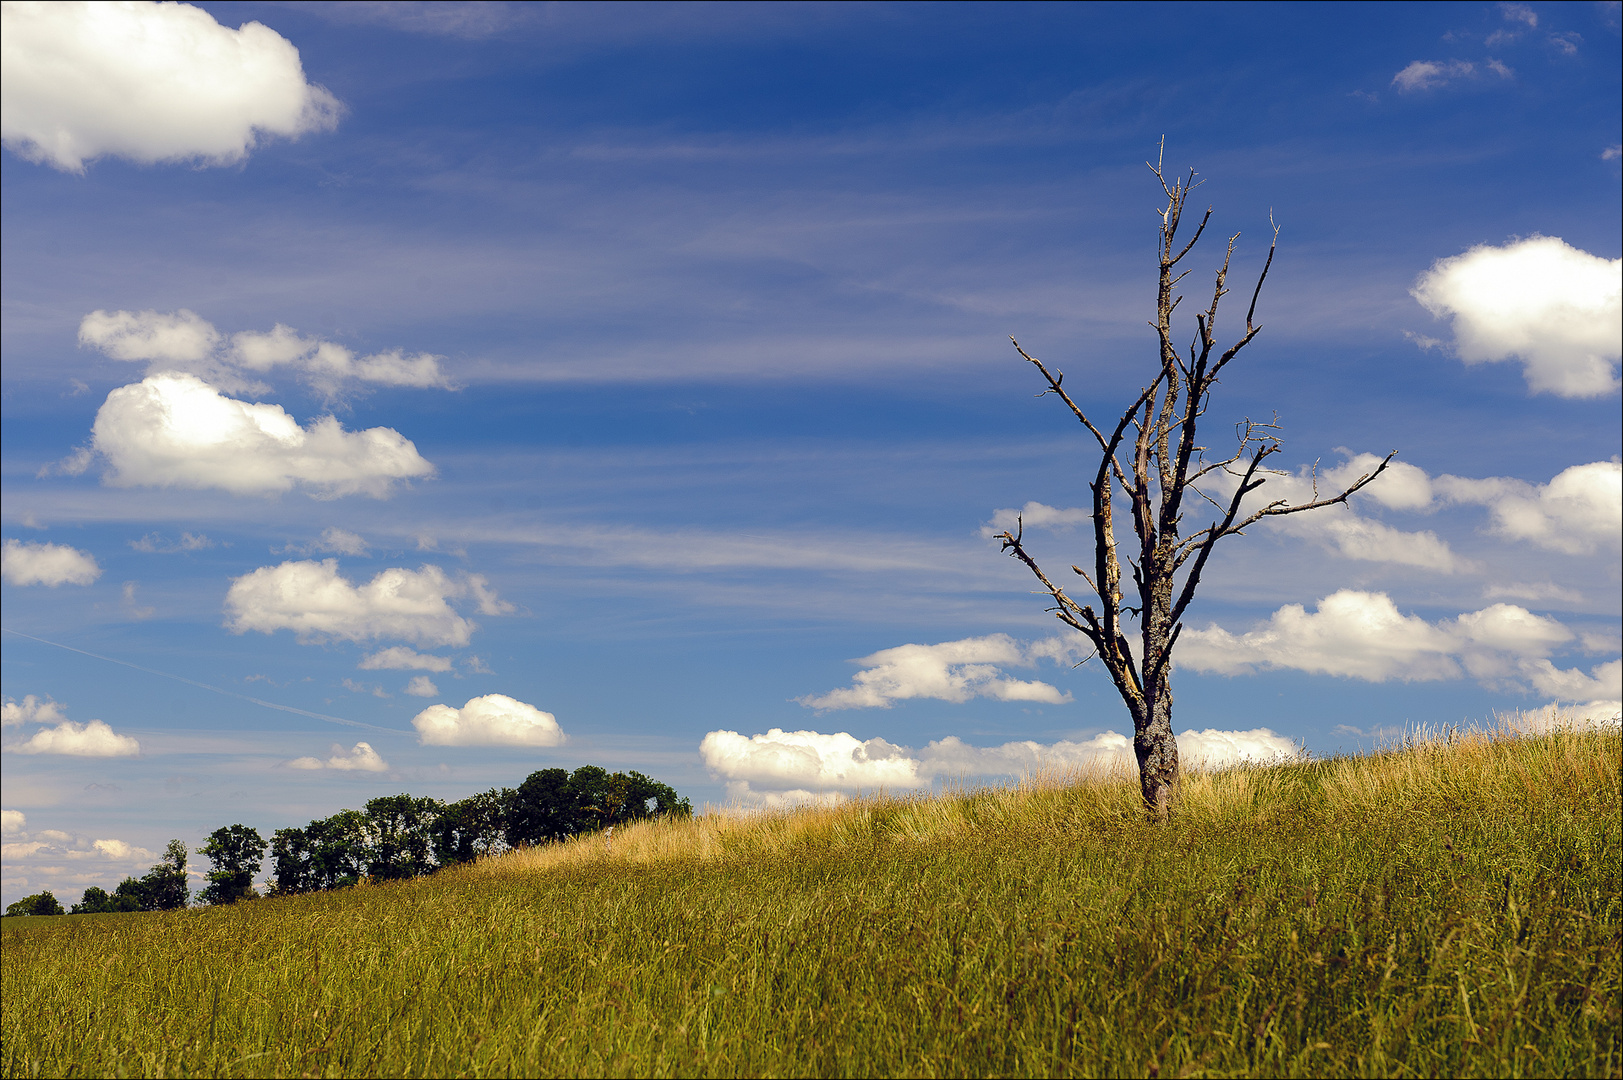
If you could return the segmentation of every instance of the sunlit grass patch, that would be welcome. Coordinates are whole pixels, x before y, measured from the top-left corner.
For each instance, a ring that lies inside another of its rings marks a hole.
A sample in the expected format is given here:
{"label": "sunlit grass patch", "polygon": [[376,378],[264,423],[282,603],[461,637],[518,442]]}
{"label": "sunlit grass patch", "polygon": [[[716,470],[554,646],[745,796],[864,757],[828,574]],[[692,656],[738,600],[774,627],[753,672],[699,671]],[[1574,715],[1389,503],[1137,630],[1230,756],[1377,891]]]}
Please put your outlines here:
{"label": "sunlit grass patch", "polygon": [[4,939],[5,1074],[544,1075],[1617,1075],[1619,1069],[1623,737],[1607,730],[1558,730],[1530,737],[1457,731],[1366,756],[1190,773],[1171,825],[1146,822],[1130,775],[1041,775],[1015,786],[648,823],[515,853],[414,881],[139,918],[49,919]]}

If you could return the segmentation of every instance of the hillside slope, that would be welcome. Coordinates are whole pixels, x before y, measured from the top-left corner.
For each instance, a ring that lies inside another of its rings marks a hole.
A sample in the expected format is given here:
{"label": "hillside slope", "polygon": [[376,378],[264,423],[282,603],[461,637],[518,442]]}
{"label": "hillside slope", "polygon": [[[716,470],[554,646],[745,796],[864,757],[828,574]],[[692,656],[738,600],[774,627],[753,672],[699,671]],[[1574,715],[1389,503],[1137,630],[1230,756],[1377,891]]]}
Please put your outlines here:
{"label": "hillside slope", "polygon": [[1618,1075],[1619,1070],[1623,738],[1615,730],[1516,738],[1469,735],[1423,742],[1380,755],[1191,776],[1171,826],[1143,822],[1129,777],[1062,778],[935,798],[878,800],[776,815],[714,815],[520,852],[418,881],[139,918],[33,921],[4,935],[4,1074],[255,1075],[1105,1075]]}

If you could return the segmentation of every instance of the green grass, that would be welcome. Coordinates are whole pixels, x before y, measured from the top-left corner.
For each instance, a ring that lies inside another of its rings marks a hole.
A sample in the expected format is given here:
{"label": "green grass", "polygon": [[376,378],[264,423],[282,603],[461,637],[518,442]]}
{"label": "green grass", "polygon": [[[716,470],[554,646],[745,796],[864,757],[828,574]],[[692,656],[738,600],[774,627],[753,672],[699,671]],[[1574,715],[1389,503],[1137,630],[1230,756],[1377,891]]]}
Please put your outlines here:
{"label": "green grass", "polygon": [[403,884],[141,917],[4,921],[4,1075],[1145,1075],[1617,1076],[1619,1071],[1623,739],[1615,731],[1516,739],[1467,736],[1368,757],[1190,776],[1170,826],[1142,821],[1131,779],[1095,776],[929,799],[880,800],[774,816],[718,816],[627,829],[609,849],[600,838],[532,850]]}

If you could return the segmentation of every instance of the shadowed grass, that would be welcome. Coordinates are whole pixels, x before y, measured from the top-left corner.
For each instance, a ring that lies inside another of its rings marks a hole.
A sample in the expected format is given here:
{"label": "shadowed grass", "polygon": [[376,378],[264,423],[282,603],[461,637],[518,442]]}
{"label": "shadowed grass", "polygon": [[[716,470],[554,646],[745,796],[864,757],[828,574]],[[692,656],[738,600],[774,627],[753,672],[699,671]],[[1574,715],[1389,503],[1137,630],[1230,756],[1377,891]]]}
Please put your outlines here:
{"label": "shadowed grass", "polygon": [[1190,775],[1172,825],[1144,822],[1132,778],[1106,775],[1039,778],[1020,787],[633,826],[614,835],[531,849],[413,882],[138,918],[5,920],[3,1062],[5,1075],[848,1075],[1618,1075],[1619,1070],[1623,738],[1615,730],[1511,738],[1468,733],[1369,756]]}

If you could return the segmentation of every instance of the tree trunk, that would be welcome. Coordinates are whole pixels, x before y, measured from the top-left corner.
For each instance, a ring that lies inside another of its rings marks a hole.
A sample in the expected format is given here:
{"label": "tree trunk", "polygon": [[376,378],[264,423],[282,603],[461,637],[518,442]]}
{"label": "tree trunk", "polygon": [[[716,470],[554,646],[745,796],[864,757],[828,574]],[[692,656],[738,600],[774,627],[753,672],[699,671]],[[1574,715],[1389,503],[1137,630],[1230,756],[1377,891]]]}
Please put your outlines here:
{"label": "tree trunk", "polygon": [[1141,790],[1145,805],[1158,821],[1165,822],[1169,816],[1174,796],[1174,785],[1179,774],[1179,752],[1171,724],[1172,696],[1168,680],[1163,676],[1147,689],[1143,719],[1136,718],[1134,748],[1140,772]]}

